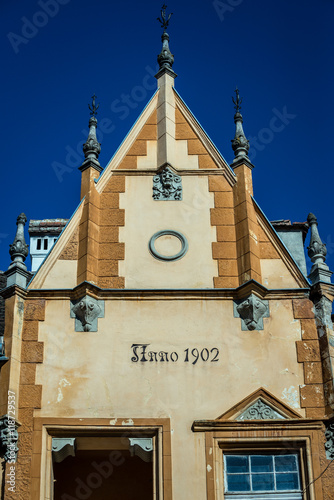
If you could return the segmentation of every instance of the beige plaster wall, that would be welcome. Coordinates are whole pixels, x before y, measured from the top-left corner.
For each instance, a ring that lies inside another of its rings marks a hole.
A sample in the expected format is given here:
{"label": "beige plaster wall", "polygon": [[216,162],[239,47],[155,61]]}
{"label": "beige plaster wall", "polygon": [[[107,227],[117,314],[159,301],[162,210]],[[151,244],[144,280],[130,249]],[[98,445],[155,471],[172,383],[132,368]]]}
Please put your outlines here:
{"label": "beige plaster wall", "polygon": [[[183,201],[157,201],[152,198],[152,192],[153,181],[151,176],[127,176],[126,181],[126,191],[120,195],[120,208],[125,208],[125,227],[120,229],[120,241],[125,243],[125,260],[120,262],[120,275],[125,277],[125,288],[213,288],[213,277],[218,275],[217,261],[212,259],[212,242],[216,240],[216,229],[210,224],[210,208],[214,207],[213,193],[209,193],[207,176],[182,176],[183,192]],[[160,261],[154,258],[149,251],[148,244],[151,237],[159,230],[173,229],[180,232],[188,239],[189,249],[183,258],[177,261],[169,262]]]}
{"label": "beige plaster wall", "polygon": [[45,280],[43,284],[43,289],[67,289],[74,288],[77,283],[77,260],[57,260],[47,275]]}
{"label": "beige plaster wall", "polygon": [[[157,299],[105,300],[105,317],[98,320],[98,332],[74,332],[74,319],[70,318],[70,301],[55,300],[47,303],[45,322],[40,324],[39,340],[44,342],[44,364],[37,366],[36,384],[43,384],[42,409],[36,412],[37,416],[67,417],[110,417],[112,425],[125,423],[131,418],[171,418],[172,436],[173,485],[174,500],[200,500],[205,498],[205,457],[203,436],[191,432],[191,424],[196,419],[214,419],[261,386],[266,388],[280,399],[303,414],[299,407],[299,385],[304,383],[302,365],[297,363],[295,341],[301,338],[300,322],[293,319],[291,300],[274,300],[270,302],[270,318],[264,318],[264,331],[242,332],[240,318],[233,318],[233,304],[231,300],[172,300],[167,296]],[[147,343],[152,351],[178,352],[178,362],[131,362],[133,354],[131,346],[136,343]],[[219,362],[200,361],[195,364],[184,361],[185,349],[219,348]],[[288,329],[282,329],[282,325],[289,325]]]}
{"label": "beige plaster wall", "polygon": [[299,288],[298,284],[287,268],[284,263],[281,259],[261,259],[261,267],[262,281],[265,287],[273,289],[276,288],[284,289],[295,288]]}

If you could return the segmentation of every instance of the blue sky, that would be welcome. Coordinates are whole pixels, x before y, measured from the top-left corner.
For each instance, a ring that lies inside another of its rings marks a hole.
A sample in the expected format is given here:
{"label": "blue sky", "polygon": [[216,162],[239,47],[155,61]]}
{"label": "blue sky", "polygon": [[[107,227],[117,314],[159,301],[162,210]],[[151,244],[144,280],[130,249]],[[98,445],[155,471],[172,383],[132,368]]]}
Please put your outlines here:
{"label": "blue sky", "polygon": [[[332,197],[333,183],[333,157],[331,149],[334,111],[332,90],[334,86],[332,21],[334,13],[334,0],[303,1],[199,0],[195,2],[179,0],[168,4],[168,11],[174,11],[169,29],[171,50],[175,56],[174,69],[178,75],[175,87],[228,162],[234,158],[231,143],[234,133],[232,94],[237,84],[243,97],[244,129],[252,144],[251,153],[255,198],[270,220],[281,219],[305,221],[310,210],[318,217],[320,235],[328,248],[327,262],[334,271],[334,239]],[[0,241],[0,269],[6,269],[10,262],[8,248],[15,235],[17,214],[24,211],[29,219],[69,218],[77,206],[80,196],[80,173],[77,168],[83,160],[81,144],[87,139],[89,113],[87,105],[95,91],[100,103],[98,117],[102,141],[101,165],[105,166],[155,90],[156,55],[161,51],[161,29],[157,20],[162,2],[150,0],[144,2],[122,2],[75,0],[2,0],[0,8],[3,76],[1,82],[2,179]]]}

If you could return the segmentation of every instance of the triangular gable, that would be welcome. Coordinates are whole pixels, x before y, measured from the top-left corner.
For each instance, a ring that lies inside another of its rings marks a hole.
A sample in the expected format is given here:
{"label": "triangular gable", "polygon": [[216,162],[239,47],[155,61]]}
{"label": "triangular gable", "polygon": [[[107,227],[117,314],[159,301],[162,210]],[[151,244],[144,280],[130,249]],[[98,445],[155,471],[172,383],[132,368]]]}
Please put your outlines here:
{"label": "triangular gable", "polygon": [[[280,265],[284,266],[286,275],[291,275],[291,284],[295,283],[297,287],[305,288],[309,288],[309,283],[296,262],[284,244],[271,224],[254,199],[253,200],[260,232],[259,236],[260,250],[260,257],[262,261],[267,260],[272,260],[281,261]],[[284,279],[280,272],[283,268],[277,269],[278,276],[282,281],[282,286],[278,286],[277,288],[292,288],[292,286],[284,286]],[[275,288],[269,283],[262,283],[269,288]]]}
{"label": "triangular gable", "polygon": [[260,388],[235,405],[216,419],[216,421],[236,421],[259,420],[270,420],[295,419],[302,418],[298,413],[277,398],[264,388]]}
{"label": "triangular gable", "polygon": [[[234,173],[212,142],[189,109],[175,90],[173,89],[173,106],[168,105],[164,116],[176,127],[169,139],[174,141],[173,145],[169,142],[170,151],[173,150],[173,160],[168,162],[179,172],[193,170],[203,170],[208,171],[222,169],[226,178],[232,187],[236,181]],[[158,89],[151,99],[106,167],[97,182],[97,190],[101,194],[115,171],[154,171],[162,166],[159,161],[160,138],[159,125],[162,114],[159,94],[162,90]]]}

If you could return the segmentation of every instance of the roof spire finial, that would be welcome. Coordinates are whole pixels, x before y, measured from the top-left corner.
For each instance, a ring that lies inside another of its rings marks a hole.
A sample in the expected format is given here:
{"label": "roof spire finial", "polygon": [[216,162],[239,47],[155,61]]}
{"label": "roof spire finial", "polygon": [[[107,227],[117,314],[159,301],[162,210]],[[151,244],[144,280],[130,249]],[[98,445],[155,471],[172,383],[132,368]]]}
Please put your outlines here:
{"label": "roof spire finial", "polygon": [[161,18],[159,17],[156,19],[160,22],[161,26],[164,30],[161,39],[163,44],[161,53],[158,55],[157,60],[159,64],[159,70],[156,76],[157,79],[160,76],[166,71],[172,76],[175,77],[178,75],[172,70],[172,68],[174,61],[174,56],[171,52],[169,48],[169,36],[167,32],[167,27],[169,26],[169,22],[172,15],[171,12],[167,17],[166,13],[167,5],[163,4],[161,11]]}
{"label": "roof spire finial", "polygon": [[99,107],[99,105],[98,103],[96,107],[96,97],[97,97],[94,92],[94,95],[92,97],[92,105],[87,104],[90,111],[90,115],[94,117],[97,115],[97,111]]}
{"label": "roof spire finial", "polygon": [[161,14],[161,20],[158,16],[157,20],[161,23],[161,27],[164,28],[164,32],[167,31],[167,28],[169,24],[170,19],[173,14],[174,13],[170,13],[167,19],[166,17],[166,13],[167,5],[164,4],[162,7]]}
{"label": "roof spire finial", "polygon": [[97,111],[99,107],[99,104],[96,105],[96,96],[95,93],[92,97],[92,104],[88,106],[91,116],[89,122],[89,134],[87,140],[83,145],[83,149],[85,157],[85,160],[83,164],[80,168],[82,171],[82,167],[87,167],[88,163],[93,163],[96,168],[101,171],[102,169],[98,160],[99,155],[101,150],[101,145],[98,141],[96,135],[97,120],[96,117]]}
{"label": "roof spire finial", "polygon": [[243,120],[242,116],[240,112],[242,100],[240,96],[238,87],[235,88],[236,98],[232,97],[232,101],[234,105],[236,112],[234,116],[234,121],[236,125],[236,130],[234,139],[232,141],[232,148],[235,154],[234,162],[245,156],[248,160],[249,142],[245,135],[243,128]]}
{"label": "roof spire finial", "polygon": [[310,213],[308,216],[307,221],[311,229],[311,236],[310,243],[307,249],[308,251],[308,255],[311,260],[313,264],[309,277],[312,283],[312,284],[316,283],[320,281],[331,283],[331,277],[330,279],[332,273],[329,268],[325,263],[327,253],[327,249],[325,244],[321,240],[318,230],[318,226],[317,219],[313,213]]}

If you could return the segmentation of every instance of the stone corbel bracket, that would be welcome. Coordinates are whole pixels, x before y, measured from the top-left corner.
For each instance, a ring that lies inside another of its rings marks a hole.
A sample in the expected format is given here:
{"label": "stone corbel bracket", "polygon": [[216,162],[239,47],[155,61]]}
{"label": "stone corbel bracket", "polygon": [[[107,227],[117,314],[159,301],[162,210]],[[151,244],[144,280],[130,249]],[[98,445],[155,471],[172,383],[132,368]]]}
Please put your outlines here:
{"label": "stone corbel bracket", "polygon": [[60,463],[64,460],[69,456],[75,456],[76,446],[76,438],[52,438],[52,457],[54,462]]}
{"label": "stone corbel bracket", "polygon": [[71,307],[70,316],[75,319],[75,332],[98,332],[98,318],[104,318],[104,301],[95,299],[87,295],[82,298],[78,300],[71,301]]}
{"label": "stone corbel bracket", "polygon": [[270,317],[269,304],[267,300],[260,299],[260,298],[253,294],[250,294],[247,298],[239,300],[234,300],[234,317],[241,319],[241,327],[242,331],[264,330],[263,319],[265,317]]}
{"label": "stone corbel bracket", "polygon": [[19,425],[14,418],[8,415],[5,415],[0,418],[0,455],[6,462],[15,463],[17,460],[17,456],[19,449],[17,445],[18,441],[18,434],[17,429]]}
{"label": "stone corbel bracket", "polygon": [[153,442],[152,438],[129,438],[131,456],[137,456],[145,462],[153,462]]}
{"label": "stone corbel bracket", "polygon": [[334,459],[334,419],[332,419],[327,423],[326,428],[325,434],[326,440],[325,447],[326,453],[326,457],[329,461]]}

